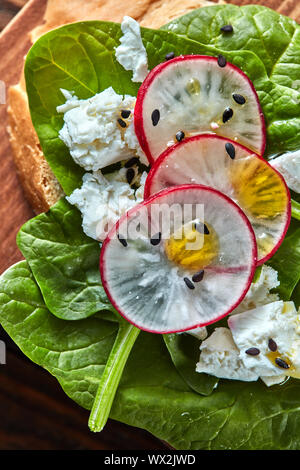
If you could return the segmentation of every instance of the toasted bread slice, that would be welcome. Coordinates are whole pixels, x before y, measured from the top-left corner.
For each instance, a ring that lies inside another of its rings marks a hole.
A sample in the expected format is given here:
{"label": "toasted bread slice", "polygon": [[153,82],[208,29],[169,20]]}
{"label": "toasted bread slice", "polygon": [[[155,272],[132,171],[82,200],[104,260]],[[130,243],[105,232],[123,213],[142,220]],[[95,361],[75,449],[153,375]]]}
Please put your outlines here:
{"label": "toasted bread slice", "polygon": [[8,108],[10,141],[18,174],[26,196],[33,208],[35,212],[39,213],[47,210],[63,195],[63,191],[45,159],[31,121],[26,93],[20,84],[10,88],[9,95],[9,99],[10,103]]}

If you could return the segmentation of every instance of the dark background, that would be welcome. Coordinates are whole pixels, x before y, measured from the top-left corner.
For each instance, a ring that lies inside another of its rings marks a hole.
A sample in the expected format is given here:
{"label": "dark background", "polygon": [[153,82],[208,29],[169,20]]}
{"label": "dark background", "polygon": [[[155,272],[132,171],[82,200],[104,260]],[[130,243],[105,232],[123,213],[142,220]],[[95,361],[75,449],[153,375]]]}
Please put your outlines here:
{"label": "dark background", "polygon": [[168,449],[165,445],[145,431],[127,426],[115,421],[110,420],[102,433],[96,434],[89,431],[87,425],[89,413],[81,408],[67,397],[54,377],[40,367],[35,365],[23,355],[0,327],[0,339],[5,341],[7,348],[7,365],[0,365],[0,450],[102,450]]}

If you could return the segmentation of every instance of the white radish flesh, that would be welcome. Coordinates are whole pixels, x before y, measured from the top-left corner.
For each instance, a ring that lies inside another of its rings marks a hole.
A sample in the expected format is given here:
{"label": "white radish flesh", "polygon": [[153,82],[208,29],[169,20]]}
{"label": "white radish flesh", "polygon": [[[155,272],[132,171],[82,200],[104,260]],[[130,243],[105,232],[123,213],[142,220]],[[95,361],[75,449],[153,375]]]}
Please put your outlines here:
{"label": "white radish flesh", "polygon": [[[132,209],[118,221],[104,242],[101,253],[100,268],[103,285],[113,306],[130,322],[145,330],[157,333],[166,333],[184,331],[215,322],[229,313],[242,301],[250,285],[255,270],[257,253],[254,233],[248,220],[238,206],[225,196],[216,190],[198,185],[184,185],[165,190]],[[198,222],[209,228],[209,234],[202,233],[204,240],[203,250],[188,251],[185,241],[174,239],[177,228]],[[164,224],[171,211],[176,207],[174,218],[170,217],[170,224]],[[204,209],[203,217],[197,217],[198,207]],[[215,250],[213,257],[206,256],[210,248]],[[154,234],[161,234],[154,242]]]}
{"label": "white radish flesh", "polygon": [[181,56],[159,65],[152,70],[140,87],[135,108],[135,130],[141,146],[151,163],[169,146],[182,138],[182,133],[187,136],[210,132],[229,138],[246,146],[262,156],[266,143],[264,119],[256,92],[252,83],[244,73],[234,65],[227,63],[225,67],[221,67],[217,58],[212,56]]}

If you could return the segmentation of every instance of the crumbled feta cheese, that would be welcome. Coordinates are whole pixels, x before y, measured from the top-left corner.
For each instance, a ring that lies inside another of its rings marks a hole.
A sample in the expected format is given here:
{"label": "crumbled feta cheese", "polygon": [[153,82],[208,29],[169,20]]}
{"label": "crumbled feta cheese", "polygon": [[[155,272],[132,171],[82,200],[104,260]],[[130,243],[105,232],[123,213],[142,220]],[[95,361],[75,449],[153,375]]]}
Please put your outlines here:
{"label": "crumbled feta cheese", "polygon": [[[128,95],[123,96],[116,93],[111,86],[102,92],[86,100],[79,100],[73,93],[65,90],[61,90],[66,99],[66,104],[57,107],[57,111],[64,114],[64,125],[59,134],[60,139],[69,147],[71,155],[75,162],[88,171],[92,170],[95,171],[117,162],[137,156],[142,157],[143,162],[147,164],[147,160],[139,145],[138,141],[135,135],[133,120],[133,110],[136,102],[136,98]],[[118,121],[121,117],[121,109],[131,110],[131,114],[127,119],[122,121],[126,124],[126,130],[119,125]]]}
{"label": "crumbled feta cheese", "polygon": [[260,379],[269,387],[274,385],[281,384],[286,381],[287,377],[284,375],[280,375],[278,376],[268,376],[270,377],[261,376]]}
{"label": "crumbled feta cheese", "polygon": [[[228,321],[229,328],[217,328],[209,338],[202,342],[200,349],[201,350],[200,359],[196,366],[196,371],[210,374],[220,378],[247,381],[254,381],[260,378],[266,385],[270,386],[284,382],[288,376],[300,378],[300,316],[297,312],[293,302],[276,301],[249,311],[231,316]],[[290,366],[286,369],[274,362],[277,357]],[[269,342],[271,338],[275,343],[276,351],[272,351]],[[258,352],[250,353],[251,348],[256,348]]]}
{"label": "crumbled feta cheese", "polygon": [[127,70],[133,71],[132,82],[143,82],[149,72],[148,65],[147,53],[142,41],[139,23],[129,16],[124,16],[124,18],[121,27],[123,34],[120,40],[120,45],[115,49],[116,55],[116,60]]}
{"label": "crumbled feta cheese", "polygon": [[196,328],[182,332],[176,333],[180,335],[183,334],[188,334],[202,341],[206,339],[207,337],[208,336],[206,327],[200,327]]}
{"label": "crumbled feta cheese", "polygon": [[65,104],[61,105],[57,107],[57,112],[60,113],[65,113],[70,110],[79,106],[80,106],[80,101],[73,91],[69,91],[64,89],[60,89],[61,92],[66,100]]}
{"label": "crumbled feta cheese", "polygon": [[124,136],[125,143],[126,143],[129,149],[134,151],[136,155],[140,159],[141,163],[147,166],[149,165],[148,159],[143,151],[140,146],[136,135],[133,122],[130,123],[125,131]]}
{"label": "crumbled feta cheese", "polygon": [[146,179],[148,175],[146,172],[143,172],[140,179],[140,185],[138,189],[136,190],[135,195],[137,203],[139,203],[143,201],[144,199],[144,192]]}
{"label": "crumbled feta cheese", "polygon": [[[231,316],[228,321],[233,337],[234,341],[240,352],[240,358],[246,367],[256,371],[261,376],[267,377],[287,375],[299,367],[300,345],[299,318],[293,302],[277,301],[246,312]],[[291,371],[276,365],[275,361],[276,357],[280,358],[292,364]],[[268,344],[270,339],[276,342],[277,347],[275,357]],[[251,348],[257,348],[260,354],[254,355],[250,355],[245,352]]]}
{"label": "crumbled feta cheese", "polygon": [[263,264],[259,278],[251,284],[250,288],[245,297],[238,307],[231,313],[231,315],[244,312],[266,304],[274,302],[280,299],[277,293],[270,293],[270,290],[279,286],[278,274],[276,270],[269,266]]}
{"label": "crumbled feta cheese", "polygon": [[189,334],[202,341],[206,339],[207,337],[208,336],[206,327],[199,327],[191,330],[187,330],[185,333]]}
{"label": "crumbled feta cheese", "polygon": [[270,164],[277,170],[281,173],[285,180],[289,188],[298,193],[300,193],[300,150],[293,152],[289,152],[282,155],[270,161]]}
{"label": "crumbled feta cheese", "polygon": [[[90,237],[96,240],[102,241],[106,236],[109,230],[116,221],[126,212],[132,207],[142,200],[143,189],[143,185],[135,192],[126,181],[126,175],[125,177],[123,169],[104,178],[102,171],[93,172],[93,174],[87,173],[83,176],[83,183],[81,188],[74,191],[70,196],[66,198],[71,204],[76,206],[81,212],[83,221],[82,224],[84,232]],[[145,182],[145,176],[142,176],[141,181]],[[138,196],[135,195],[139,191]]]}
{"label": "crumbled feta cheese", "polygon": [[259,375],[250,368],[245,367],[240,357],[239,351],[233,340],[231,332],[228,328],[221,327],[215,329],[211,336],[201,343],[200,350],[201,352],[199,361],[196,365],[196,371],[200,373],[204,372],[205,373],[221,378],[246,381],[255,381],[258,379]]}

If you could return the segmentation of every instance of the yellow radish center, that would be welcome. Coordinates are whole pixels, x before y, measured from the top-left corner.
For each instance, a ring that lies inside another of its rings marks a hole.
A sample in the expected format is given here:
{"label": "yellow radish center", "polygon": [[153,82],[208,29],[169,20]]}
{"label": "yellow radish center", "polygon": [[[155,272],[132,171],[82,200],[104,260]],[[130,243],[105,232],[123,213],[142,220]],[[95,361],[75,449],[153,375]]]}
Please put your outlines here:
{"label": "yellow radish center", "polygon": [[183,226],[173,234],[165,244],[165,251],[168,259],[183,268],[192,271],[197,271],[204,268],[212,263],[217,256],[219,251],[219,242],[218,237],[214,229],[208,223],[194,222]]}
{"label": "yellow radish center", "polygon": [[285,213],[288,202],[288,195],[284,183],[278,174],[262,160],[258,158],[248,158],[237,160],[230,170],[230,178],[235,194],[235,198],[239,204],[248,214],[257,219],[273,219]]}

